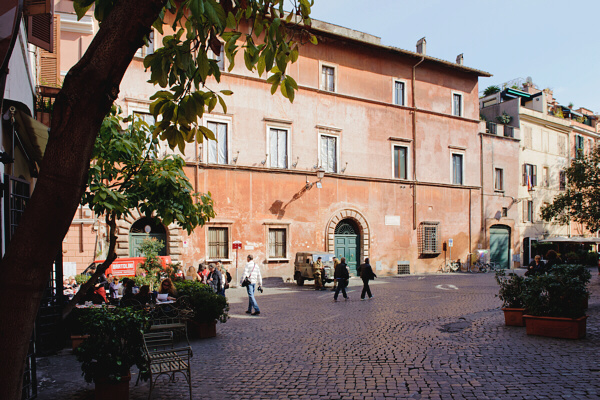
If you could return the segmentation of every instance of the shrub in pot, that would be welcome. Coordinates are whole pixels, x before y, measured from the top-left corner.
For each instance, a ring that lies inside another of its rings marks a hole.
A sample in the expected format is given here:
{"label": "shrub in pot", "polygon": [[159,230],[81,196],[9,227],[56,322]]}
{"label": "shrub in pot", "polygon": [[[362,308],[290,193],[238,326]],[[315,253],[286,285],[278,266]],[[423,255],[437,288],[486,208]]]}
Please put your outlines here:
{"label": "shrub in pot", "polygon": [[[150,322],[149,315],[143,310],[128,307],[120,308],[112,308],[104,307],[97,309],[88,309],[78,317],[84,332],[90,332],[89,338],[81,344],[75,352],[78,360],[82,363],[82,374],[87,382],[96,382],[96,398],[103,398],[99,393],[109,392],[111,400],[122,398],[128,398],[129,390],[130,368],[136,364],[143,379],[148,377],[148,365],[144,354],[143,333],[149,326]],[[126,394],[119,391],[126,390]]]}
{"label": "shrub in pot", "polygon": [[556,265],[551,268],[547,274],[526,278],[523,298],[527,313],[525,317],[527,322],[527,333],[536,335],[571,338],[580,338],[585,336],[586,319],[585,312],[585,303],[589,294],[586,286],[592,278],[588,269],[582,265]]}
{"label": "shrub in pot", "polygon": [[[216,335],[215,327],[217,321],[223,323],[227,321],[228,317],[229,306],[225,297],[217,294],[207,285],[194,281],[180,281],[175,283],[176,288],[179,296],[186,296],[193,310],[192,324],[199,330],[199,336],[211,337]],[[204,334],[203,331],[208,329],[211,334]]]}
{"label": "shrub in pot", "polygon": [[505,324],[509,326],[524,326],[523,313],[524,315],[524,305],[523,300],[524,282],[525,278],[514,273],[505,274],[505,271],[501,271],[496,274],[495,278],[499,286],[499,292],[497,296],[502,300],[502,310],[504,311],[505,319]]}

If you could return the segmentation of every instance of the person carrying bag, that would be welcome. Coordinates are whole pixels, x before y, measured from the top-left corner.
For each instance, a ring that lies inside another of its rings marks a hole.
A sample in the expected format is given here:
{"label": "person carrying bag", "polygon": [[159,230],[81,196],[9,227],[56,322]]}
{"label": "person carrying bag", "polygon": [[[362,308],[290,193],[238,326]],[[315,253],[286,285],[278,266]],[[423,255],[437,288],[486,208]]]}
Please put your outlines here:
{"label": "person carrying bag", "polygon": [[[249,299],[248,309],[246,313],[256,316],[260,314],[260,310],[256,301],[254,294],[257,284],[258,286],[258,290],[262,292],[262,277],[260,272],[260,268],[257,266],[253,260],[253,256],[251,254],[247,256],[247,262],[241,282],[240,281],[242,287],[246,287]],[[251,310],[254,309],[254,312]]]}

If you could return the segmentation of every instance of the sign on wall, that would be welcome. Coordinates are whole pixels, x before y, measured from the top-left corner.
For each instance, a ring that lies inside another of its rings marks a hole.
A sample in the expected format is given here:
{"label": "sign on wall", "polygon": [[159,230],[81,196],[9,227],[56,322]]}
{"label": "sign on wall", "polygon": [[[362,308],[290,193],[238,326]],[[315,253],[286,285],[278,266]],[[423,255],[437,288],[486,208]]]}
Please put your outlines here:
{"label": "sign on wall", "polygon": [[390,215],[386,215],[385,218],[385,225],[392,226],[400,226],[400,221],[401,223],[400,216]]}

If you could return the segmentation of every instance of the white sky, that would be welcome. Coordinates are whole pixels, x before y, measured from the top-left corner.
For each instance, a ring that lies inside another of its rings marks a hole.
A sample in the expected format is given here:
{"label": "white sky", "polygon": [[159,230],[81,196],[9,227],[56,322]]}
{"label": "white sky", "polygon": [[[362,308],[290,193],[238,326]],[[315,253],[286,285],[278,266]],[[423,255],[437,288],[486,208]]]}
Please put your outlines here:
{"label": "white sky", "polygon": [[316,0],[311,13],[313,18],[381,37],[382,44],[415,51],[416,41],[425,35],[427,42],[427,55],[454,62],[458,54],[464,53],[464,65],[491,73],[492,78],[480,78],[479,86],[480,91],[493,84],[499,85],[513,79],[531,76],[537,87],[553,89],[555,98],[564,106],[573,101],[575,108],[582,106],[600,114],[600,1],[588,0],[561,1],[555,0],[454,0]]}

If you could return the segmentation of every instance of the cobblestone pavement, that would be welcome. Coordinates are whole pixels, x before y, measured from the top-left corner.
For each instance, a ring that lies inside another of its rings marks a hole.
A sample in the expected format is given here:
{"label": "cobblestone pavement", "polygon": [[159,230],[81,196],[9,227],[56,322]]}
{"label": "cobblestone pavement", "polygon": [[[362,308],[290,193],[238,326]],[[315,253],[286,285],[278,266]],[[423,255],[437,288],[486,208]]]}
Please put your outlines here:
{"label": "cobblestone pavement", "polygon": [[[493,274],[444,274],[377,279],[372,285],[374,299],[360,302],[361,282],[355,278],[350,283],[350,300],[334,303],[332,291],[314,291],[311,284],[301,288],[288,283],[266,283],[264,294],[257,295],[261,316],[246,315],[247,299],[244,288],[230,289],[227,294],[231,304],[230,321],[217,326],[218,338],[193,341],[193,399],[573,399],[600,399],[600,280],[595,270],[592,277],[587,337],[581,340],[566,340],[527,336],[524,328],[505,326]],[[66,349],[63,355],[39,359],[38,374],[41,381],[39,399],[93,399],[93,385],[84,382],[76,359]],[[154,399],[188,399],[187,384],[175,384],[159,384],[153,395]],[[148,395],[148,383],[134,386],[136,375],[132,374],[131,399],[145,399]]]}

